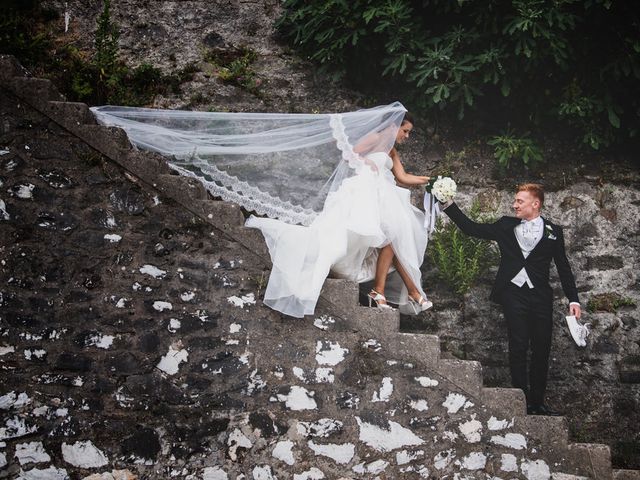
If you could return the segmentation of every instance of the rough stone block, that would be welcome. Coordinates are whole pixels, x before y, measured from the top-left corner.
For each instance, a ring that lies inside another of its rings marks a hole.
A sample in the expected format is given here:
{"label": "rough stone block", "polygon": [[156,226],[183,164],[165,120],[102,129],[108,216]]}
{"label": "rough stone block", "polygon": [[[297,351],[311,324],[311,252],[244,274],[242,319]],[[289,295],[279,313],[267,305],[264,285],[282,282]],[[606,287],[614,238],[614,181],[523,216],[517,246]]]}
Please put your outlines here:
{"label": "rough stone block", "polygon": [[565,417],[555,416],[526,415],[528,416],[516,417],[515,422],[516,427],[525,432],[529,438],[533,438],[552,450],[561,449],[565,449],[568,444],[568,424]]}
{"label": "rough stone block", "polygon": [[349,309],[355,309],[358,305],[358,287],[357,283],[348,280],[327,278],[329,279],[326,279],[321,292],[321,296],[335,305]]}
{"label": "rough stone block", "polygon": [[[348,324],[352,331],[356,332],[374,339],[388,339],[390,335],[396,335],[399,329],[399,313],[395,310],[384,310],[376,308],[362,307],[358,306],[350,312],[342,316],[343,320]],[[341,313],[337,310],[336,314]]]}
{"label": "rough stone block", "polygon": [[94,116],[85,103],[75,102],[49,101],[47,104],[47,111],[49,115],[56,118],[56,121],[62,124],[69,129],[82,125],[95,125],[96,121]]}
{"label": "rough stone block", "polygon": [[7,80],[17,76],[26,76],[27,72],[20,64],[14,56],[10,55],[0,55],[0,82],[4,83]]}
{"label": "rough stone block", "polygon": [[226,231],[234,227],[241,227],[244,223],[245,219],[241,209],[238,205],[229,202],[208,200],[201,200],[193,203],[194,205],[210,223],[219,228]]}
{"label": "rough stone block", "polygon": [[630,355],[625,357],[619,362],[618,367],[619,375],[621,383],[636,384],[640,383],[640,355]]}
{"label": "rough stone block", "polygon": [[613,478],[613,473],[611,465],[611,459],[610,450],[607,445],[582,443],[569,444],[568,454],[569,460],[581,471],[577,472],[595,479],[608,479]]}
{"label": "rough stone block", "polygon": [[61,101],[65,100],[50,80],[30,77],[14,77],[7,81],[7,85],[18,97],[29,100],[29,102],[42,108],[46,106],[45,102],[53,100]]}
{"label": "rough stone block", "polygon": [[509,388],[483,388],[481,393],[484,404],[491,408],[496,410],[506,417],[518,416],[522,416],[526,415],[526,399],[524,393],[521,389]]}
{"label": "rough stone block", "polygon": [[482,368],[479,362],[453,359],[441,359],[437,366],[437,370],[443,377],[447,378],[453,383],[466,392],[476,397],[480,397],[482,388]]}
{"label": "rough stone block", "polygon": [[92,147],[101,153],[125,168],[127,168],[125,160],[129,151],[133,148],[124,130],[116,127],[107,127],[99,125],[83,125],[75,129],[74,133]]}
{"label": "rough stone block", "polygon": [[134,150],[130,150],[123,159],[121,163],[128,170],[148,184],[153,185],[159,173],[169,173],[170,171],[168,166],[164,160],[163,157],[147,153]]}
{"label": "rough stone block", "polygon": [[159,174],[155,180],[154,186],[163,193],[176,201],[189,209],[197,200],[203,200],[207,198],[207,191],[199,180],[192,178],[177,175],[167,174]]}
{"label": "rough stone block", "polygon": [[420,365],[431,367],[435,367],[439,361],[440,351],[440,341],[438,337],[433,335],[406,333],[397,333],[388,339],[391,343],[394,354],[400,359]]}
{"label": "rough stone block", "polygon": [[623,258],[619,256],[615,255],[599,255],[601,256],[588,257],[586,263],[586,270],[596,270],[600,271],[609,270],[618,270],[623,268],[624,264]]}
{"label": "rough stone block", "polygon": [[613,480],[640,480],[640,470],[613,470]]}
{"label": "rough stone block", "polygon": [[271,262],[267,246],[262,233],[256,229],[244,227],[234,227],[229,233],[235,237],[239,243],[240,243],[250,251],[254,253],[264,261],[266,266],[271,267]]}
{"label": "rough stone block", "polygon": [[86,355],[80,354],[76,354],[68,352],[63,352],[58,358],[54,367],[59,370],[64,370],[78,372],[85,372],[91,370],[93,362],[91,358]]}

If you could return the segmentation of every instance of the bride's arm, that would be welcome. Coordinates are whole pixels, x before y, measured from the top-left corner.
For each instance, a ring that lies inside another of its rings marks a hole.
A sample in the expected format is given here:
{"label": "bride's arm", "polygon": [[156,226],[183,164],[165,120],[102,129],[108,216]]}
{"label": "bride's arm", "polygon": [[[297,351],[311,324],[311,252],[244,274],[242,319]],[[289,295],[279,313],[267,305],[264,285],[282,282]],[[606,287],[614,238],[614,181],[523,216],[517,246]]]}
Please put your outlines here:
{"label": "bride's arm", "polygon": [[376,164],[367,158],[366,155],[361,155],[361,154],[369,152],[376,144],[378,141],[378,136],[374,133],[372,133],[359,140],[357,144],[353,148],[353,150],[358,156],[372,171],[377,172],[378,170]]}
{"label": "bride's arm", "polygon": [[430,177],[426,176],[420,176],[407,173],[402,165],[400,161],[399,155],[394,147],[390,153],[393,163],[392,172],[398,183],[404,186],[414,186],[423,185],[429,182]]}
{"label": "bride's arm", "polygon": [[370,133],[364,137],[359,140],[353,148],[353,151],[358,154],[367,153],[377,144],[379,140],[379,136],[375,133]]}

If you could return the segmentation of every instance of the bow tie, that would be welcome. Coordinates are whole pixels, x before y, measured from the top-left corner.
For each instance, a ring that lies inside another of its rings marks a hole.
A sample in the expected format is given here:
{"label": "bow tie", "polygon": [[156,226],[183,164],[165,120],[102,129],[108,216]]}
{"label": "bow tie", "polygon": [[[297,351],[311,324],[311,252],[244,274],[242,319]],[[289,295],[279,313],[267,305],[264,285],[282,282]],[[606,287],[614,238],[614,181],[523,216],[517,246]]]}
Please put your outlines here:
{"label": "bow tie", "polygon": [[525,235],[538,233],[542,223],[539,218],[531,220],[521,220],[522,231]]}

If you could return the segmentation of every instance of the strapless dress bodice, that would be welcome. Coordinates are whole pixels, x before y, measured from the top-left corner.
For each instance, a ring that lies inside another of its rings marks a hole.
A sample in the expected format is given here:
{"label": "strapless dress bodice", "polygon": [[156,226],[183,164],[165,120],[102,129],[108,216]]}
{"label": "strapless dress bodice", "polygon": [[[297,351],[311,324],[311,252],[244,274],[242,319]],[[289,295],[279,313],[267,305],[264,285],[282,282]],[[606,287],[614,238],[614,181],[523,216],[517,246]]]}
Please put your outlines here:
{"label": "strapless dress bodice", "polygon": [[393,166],[393,162],[391,158],[387,153],[383,152],[374,152],[366,155],[367,158],[373,162],[374,162],[377,167],[382,170],[383,169],[391,170],[392,166]]}

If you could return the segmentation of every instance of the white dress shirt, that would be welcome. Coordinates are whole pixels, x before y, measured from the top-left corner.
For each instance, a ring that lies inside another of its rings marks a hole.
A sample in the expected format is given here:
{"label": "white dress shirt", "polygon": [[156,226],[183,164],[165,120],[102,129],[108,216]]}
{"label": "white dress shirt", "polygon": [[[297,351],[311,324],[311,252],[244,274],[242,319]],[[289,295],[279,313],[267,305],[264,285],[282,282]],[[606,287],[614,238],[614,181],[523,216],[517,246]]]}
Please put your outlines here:
{"label": "white dress shirt", "polygon": [[[522,220],[514,229],[515,235],[525,260],[542,238],[544,231],[544,223],[541,217],[539,216],[531,220]],[[534,287],[524,267],[512,278],[511,282],[520,287],[526,283],[529,288],[534,288]],[[579,302],[570,302],[570,305],[575,305],[580,306]]]}
{"label": "white dress shirt", "polygon": [[[526,258],[541,240],[543,235],[544,225],[543,219],[539,216],[531,220],[523,220],[513,229],[524,258]],[[534,287],[524,267],[512,278],[511,282],[521,288],[526,283],[529,288],[534,288]]]}

